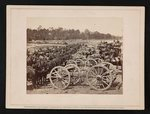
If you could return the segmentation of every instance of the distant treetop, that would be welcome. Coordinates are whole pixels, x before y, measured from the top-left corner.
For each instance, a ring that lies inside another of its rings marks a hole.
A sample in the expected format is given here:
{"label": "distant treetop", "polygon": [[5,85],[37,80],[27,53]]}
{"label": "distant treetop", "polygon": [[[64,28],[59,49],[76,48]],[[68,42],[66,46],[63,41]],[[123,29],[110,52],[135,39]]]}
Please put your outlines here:
{"label": "distant treetop", "polygon": [[54,29],[53,27],[49,27],[48,29],[43,28],[40,24],[39,27],[37,29],[33,29],[27,28],[27,41],[36,40],[64,40],[77,39],[81,39],[85,40],[90,39],[94,39],[98,40],[101,39],[105,40],[103,39],[110,40],[108,39],[117,40],[123,38],[120,36],[115,36],[108,33],[107,34],[101,33],[97,31],[91,32],[91,31],[87,29],[83,32],[79,31],[81,30],[69,29],[65,29],[61,27],[57,28]]}

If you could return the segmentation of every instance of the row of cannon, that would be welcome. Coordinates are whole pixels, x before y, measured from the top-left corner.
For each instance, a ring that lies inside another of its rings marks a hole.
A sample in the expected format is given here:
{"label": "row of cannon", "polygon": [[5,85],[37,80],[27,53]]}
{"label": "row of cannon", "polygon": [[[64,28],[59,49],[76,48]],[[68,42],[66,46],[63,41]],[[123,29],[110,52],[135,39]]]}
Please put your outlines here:
{"label": "row of cannon", "polygon": [[[80,81],[84,73],[86,76],[85,80],[90,87],[96,90],[105,90],[109,89],[114,81],[118,75],[120,73],[122,77],[122,66],[121,45],[123,45],[119,42],[114,42],[110,43],[104,42],[100,42],[102,43],[98,44],[97,48],[92,47],[88,47],[88,45],[84,44],[75,44],[64,46],[64,47],[54,48],[52,50],[48,49],[45,50],[47,51],[40,50],[39,53],[43,52],[41,56],[41,54],[37,54],[37,50],[35,54],[31,54],[34,59],[35,55],[36,55],[37,59],[36,61],[30,60],[32,61],[27,61],[28,70],[27,71],[27,78],[28,82],[31,81],[33,86],[36,88],[35,86],[39,85],[40,81],[43,84],[50,83],[54,88],[61,89],[67,89],[68,86],[72,84],[75,85],[80,82]],[[103,58],[104,55],[107,56],[106,52],[107,54],[108,52],[108,58],[110,58],[110,60]],[[52,57],[48,55],[53,55],[53,57]]]}

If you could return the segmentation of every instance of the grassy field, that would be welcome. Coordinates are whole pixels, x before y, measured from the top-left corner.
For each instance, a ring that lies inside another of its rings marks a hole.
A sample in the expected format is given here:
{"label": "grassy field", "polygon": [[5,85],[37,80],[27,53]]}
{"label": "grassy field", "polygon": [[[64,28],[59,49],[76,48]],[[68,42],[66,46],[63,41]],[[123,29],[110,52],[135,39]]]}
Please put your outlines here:
{"label": "grassy field", "polygon": [[36,41],[28,42],[27,45],[27,49],[37,47],[50,46],[48,47],[55,46],[65,46],[66,44],[81,43],[87,43],[88,45],[97,46],[100,42],[104,41],[102,42],[107,41],[109,43],[114,41],[112,40],[48,40],[46,41]]}

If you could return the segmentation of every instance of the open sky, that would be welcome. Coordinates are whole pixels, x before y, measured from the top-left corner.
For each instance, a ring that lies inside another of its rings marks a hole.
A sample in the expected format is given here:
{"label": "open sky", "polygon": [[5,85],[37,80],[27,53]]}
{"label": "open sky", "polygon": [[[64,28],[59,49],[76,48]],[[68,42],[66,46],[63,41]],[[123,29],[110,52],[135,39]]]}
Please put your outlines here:
{"label": "open sky", "polygon": [[81,17],[59,17],[61,18],[55,17],[49,18],[43,17],[29,17],[31,18],[27,18],[27,28],[36,29],[40,25],[44,28],[48,29],[50,27],[56,28],[61,27],[67,29],[79,29],[80,31],[84,31],[85,29],[89,29],[91,31],[97,31],[101,33],[109,33],[113,35],[120,36],[124,35],[123,34],[123,22],[122,18],[112,17]]}

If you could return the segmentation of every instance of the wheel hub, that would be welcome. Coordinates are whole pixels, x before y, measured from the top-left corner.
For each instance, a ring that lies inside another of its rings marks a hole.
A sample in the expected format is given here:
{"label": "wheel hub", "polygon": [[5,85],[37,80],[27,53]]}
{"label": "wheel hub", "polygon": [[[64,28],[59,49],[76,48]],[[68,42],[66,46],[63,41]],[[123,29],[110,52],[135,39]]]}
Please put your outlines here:
{"label": "wheel hub", "polygon": [[102,76],[101,75],[97,75],[96,78],[98,81],[102,81]]}

